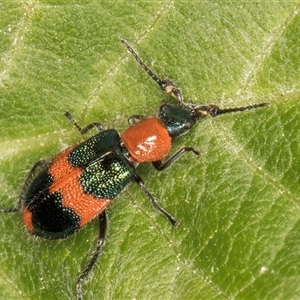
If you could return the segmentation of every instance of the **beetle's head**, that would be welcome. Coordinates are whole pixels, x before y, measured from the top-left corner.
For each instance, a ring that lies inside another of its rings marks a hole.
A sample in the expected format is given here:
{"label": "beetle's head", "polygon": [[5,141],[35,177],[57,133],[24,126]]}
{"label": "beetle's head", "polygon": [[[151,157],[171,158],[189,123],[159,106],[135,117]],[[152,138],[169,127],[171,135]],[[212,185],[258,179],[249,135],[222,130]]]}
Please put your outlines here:
{"label": "beetle's head", "polygon": [[171,137],[175,137],[181,135],[185,133],[195,125],[197,120],[197,115],[195,110],[187,106],[181,104],[173,105],[166,103],[161,106],[159,110],[158,117],[165,125]]}

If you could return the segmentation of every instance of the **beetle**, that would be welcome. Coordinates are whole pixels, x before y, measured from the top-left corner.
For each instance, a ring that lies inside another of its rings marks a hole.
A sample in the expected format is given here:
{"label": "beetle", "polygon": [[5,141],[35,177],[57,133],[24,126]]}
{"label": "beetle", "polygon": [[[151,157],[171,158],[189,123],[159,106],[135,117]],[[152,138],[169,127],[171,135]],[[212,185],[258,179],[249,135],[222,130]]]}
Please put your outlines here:
{"label": "beetle", "polygon": [[81,128],[69,111],[64,114],[70,121],[83,135],[92,129],[96,128],[98,132],[83,142],[69,147],[58,154],[51,160],[40,160],[32,168],[25,182],[16,208],[2,209],[1,212],[12,212],[21,211],[23,223],[30,233],[48,239],[64,239],[73,234],[97,216],[99,224],[99,233],[95,249],[89,262],[78,276],[76,284],[77,299],[82,300],[82,283],[92,269],[97,260],[105,240],[107,229],[107,221],[106,208],[121,191],[131,182],[136,182],[155,208],[168,219],[174,228],[179,224],[172,215],[163,208],[159,204],[149,191],[136,170],[140,163],[151,162],[157,171],[162,171],[187,152],[199,156],[200,152],[193,147],[182,147],[163,162],[170,152],[173,138],[188,132],[198,121],[208,116],[215,117],[222,114],[247,110],[267,106],[269,103],[261,103],[247,106],[222,109],[215,105],[199,105],[184,102],[183,95],[180,89],[169,79],[163,80],[150,70],[128,43],[122,39],[122,43],[132,55],[139,65],[164,92],[169,93],[177,100],[177,104],[164,103],[160,106],[157,117],[149,117],[141,115],[133,115],[128,119],[130,126],[121,135],[114,129],[105,129],[98,121]]}

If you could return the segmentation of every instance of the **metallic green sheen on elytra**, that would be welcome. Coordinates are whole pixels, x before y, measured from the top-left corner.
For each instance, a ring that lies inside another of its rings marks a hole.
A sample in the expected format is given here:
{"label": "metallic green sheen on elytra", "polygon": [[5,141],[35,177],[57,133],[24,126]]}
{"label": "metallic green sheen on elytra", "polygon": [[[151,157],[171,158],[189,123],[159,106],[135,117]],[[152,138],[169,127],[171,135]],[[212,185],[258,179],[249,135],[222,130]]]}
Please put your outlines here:
{"label": "metallic green sheen on elytra", "polygon": [[120,137],[117,131],[113,129],[109,129],[100,132],[79,145],[70,153],[68,158],[70,163],[75,167],[83,167],[109,151],[115,151],[113,150],[121,151],[120,142]]}
{"label": "metallic green sheen on elytra", "polygon": [[120,136],[116,130],[110,129],[100,132],[78,146],[70,152],[68,159],[73,167],[82,167],[82,173],[80,176],[80,184],[85,193],[94,195],[99,198],[112,199],[116,197],[131,181],[135,174],[135,169],[128,161],[122,152]]}
{"label": "metallic green sheen on elytra", "polygon": [[84,191],[89,194],[92,194],[100,198],[105,198],[112,199],[116,197],[131,181],[135,174],[135,168],[129,164],[127,160],[122,153],[116,152],[110,152],[98,159],[91,163],[85,168],[84,168],[80,177],[80,183]]}

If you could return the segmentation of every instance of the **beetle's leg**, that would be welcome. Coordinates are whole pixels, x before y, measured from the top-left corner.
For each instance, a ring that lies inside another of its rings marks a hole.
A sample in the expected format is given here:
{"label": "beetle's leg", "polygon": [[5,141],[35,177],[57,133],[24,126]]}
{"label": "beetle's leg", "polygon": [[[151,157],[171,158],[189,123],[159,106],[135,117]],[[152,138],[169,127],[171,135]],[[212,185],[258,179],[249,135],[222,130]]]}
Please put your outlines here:
{"label": "beetle's leg", "polygon": [[144,182],[140,176],[136,174],[134,178],[134,180],[141,188],[147,197],[155,208],[156,209],[166,217],[168,218],[168,219],[174,227],[177,227],[179,223],[175,220],[171,214],[170,214],[164,209],[160,206],[151,194],[146,187]]}
{"label": "beetle's leg", "polygon": [[99,256],[102,247],[105,241],[107,229],[107,216],[106,211],[104,211],[98,216],[99,222],[99,234],[96,247],[89,262],[86,266],[82,271],[77,279],[76,289],[77,293],[77,300],[82,300],[82,284],[83,282],[90,272],[95,264]]}
{"label": "beetle's leg", "polygon": [[31,183],[34,178],[36,178],[39,173],[48,169],[50,165],[50,161],[48,160],[41,160],[37,162],[36,162],[32,168],[31,169],[24,184],[23,189],[27,189],[25,188]]}
{"label": "beetle's leg", "polygon": [[15,208],[10,208],[0,209],[0,213],[12,213],[17,212],[21,209],[18,207],[13,207]]}
{"label": "beetle's leg", "polygon": [[169,158],[168,159],[167,161],[163,162],[161,160],[153,162],[152,163],[155,168],[159,171],[161,171],[167,168],[168,167],[175,161],[185,153],[191,151],[196,155],[200,155],[200,152],[196,150],[192,147],[183,147],[181,148]]}
{"label": "beetle's leg", "polygon": [[128,121],[129,125],[131,126],[141,121],[142,120],[146,119],[149,117],[142,115],[134,115],[130,117],[129,116]]}
{"label": "beetle's leg", "polygon": [[28,188],[32,182],[40,173],[44,171],[45,172],[49,167],[51,162],[48,160],[41,160],[37,162],[36,162],[30,171],[27,177],[23,186],[21,194],[20,194],[18,207],[19,209],[25,205],[29,205],[26,193]]}
{"label": "beetle's leg", "polygon": [[122,44],[123,44],[132,55],[137,62],[142,68],[159,86],[164,92],[169,93],[179,101],[179,103],[183,103],[183,96],[181,91],[179,87],[178,89],[175,84],[170,80],[167,79],[163,80],[159,77],[153,72],[147,66],[133,49],[125,40],[121,39]]}
{"label": "beetle's leg", "polygon": [[49,166],[50,162],[46,160],[40,160],[33,166],[28,175],[21,192],[17,206],[13,208],[0,209],[0,213],[13,213],[19,211],[22,207],[26,200],[26,198],[24,195],[26,192],[27,188],[34,179],[41,171],[46,170]]}
{"label": "beetle's leg", "polygon": [[80,133],[84,135],[85,134],[90,130],[94,128],[98,128],[96,129],[100,132],[104,130],[104,128],[102,124],[97,122],[94,122],[89,124],[82,128],[83,127],[80,127],[76,120],[73,117],[70,113],[69,111],[68,111],[63,114],[71,121],[71,122],[80,132]]}

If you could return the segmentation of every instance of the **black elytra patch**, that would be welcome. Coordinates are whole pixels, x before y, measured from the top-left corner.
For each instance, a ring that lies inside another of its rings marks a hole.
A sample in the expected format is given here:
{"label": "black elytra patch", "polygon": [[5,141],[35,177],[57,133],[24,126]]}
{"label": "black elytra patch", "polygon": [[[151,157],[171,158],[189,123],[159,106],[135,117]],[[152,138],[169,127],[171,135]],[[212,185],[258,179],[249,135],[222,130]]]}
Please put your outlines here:
{"label": "black elytra patch", "polygon": [[35,229],[35,234],[41,236],[45,238],[53,239],[64,238],[72,234],[79,229],[80,225],[80,217],[71,209],[62,205],[62,195],[58,192],[50,193],[40,193],[38,199],[32,204],[27,208],[32,214],[32,223]]}

